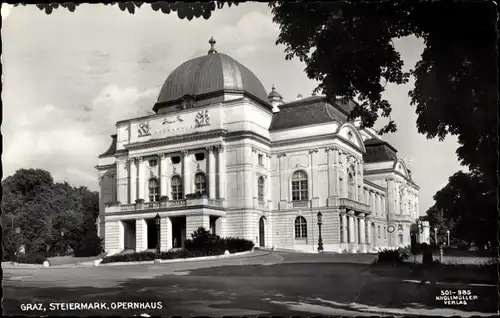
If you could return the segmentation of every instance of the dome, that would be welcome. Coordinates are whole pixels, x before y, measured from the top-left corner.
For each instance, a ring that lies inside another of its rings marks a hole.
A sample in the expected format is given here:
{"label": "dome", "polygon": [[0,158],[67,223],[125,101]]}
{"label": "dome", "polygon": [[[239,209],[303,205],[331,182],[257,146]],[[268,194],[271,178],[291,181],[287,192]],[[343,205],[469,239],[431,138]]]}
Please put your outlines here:
{"label": "dome", "polygon": [[245,93],[262,102],[268,105],[268,100],[266,90],[260,81],[250,70],[234,59],[226,54],[218,53],[214,48],[215,41],[212,38],[209,42],[212,46],[207,55],[201,56],[190,60],[177,67],[168,77],[164,83],[158,97],[157,104],[170,104],[175,101],[179,100],[185,96],[190,95],[197,99],[198,96],[217,92],[240,93]]}
{"label": "dome", "polygon": [[268,98],[271,99],[275,98],[282,99],[282,95],[275,90],[275,86],[273,84],[272,89],[273,90],[269,93]]}

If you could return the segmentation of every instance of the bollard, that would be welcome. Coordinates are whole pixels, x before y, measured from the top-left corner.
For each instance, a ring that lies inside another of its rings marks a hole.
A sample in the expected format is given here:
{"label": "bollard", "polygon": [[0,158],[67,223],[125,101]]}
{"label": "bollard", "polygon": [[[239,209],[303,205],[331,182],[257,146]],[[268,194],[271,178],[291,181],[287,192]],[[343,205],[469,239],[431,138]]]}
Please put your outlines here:
{"label": "bollard", "polygon": [[230,255],[230,252],[227,250],[225,250],[224,255]]}
{"label": "bollard", "polygon": [[49,267],[50,266],[48,261],[44,261],[43,266],[44,267]]}
{"label": "bollard", "polygon": [[439,254],[440,259],[439,259],[441,264],[442,262],[443,264],[443,249],[441,246],[439,250],[440,256]]}

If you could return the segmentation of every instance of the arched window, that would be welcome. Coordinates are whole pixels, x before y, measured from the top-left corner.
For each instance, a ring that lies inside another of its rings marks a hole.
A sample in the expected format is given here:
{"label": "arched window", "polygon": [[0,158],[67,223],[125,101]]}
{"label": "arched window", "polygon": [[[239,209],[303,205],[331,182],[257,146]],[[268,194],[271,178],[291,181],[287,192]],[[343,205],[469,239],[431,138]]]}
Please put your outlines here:
{"label": "arched window", "polygon": [[258,178],[258,201],[260,202],[264,202],[264,176],[263,178],[262,176]]}
{"label": "arched window", "polygon": [[348,199],[355,200],[355,182],[353,173],[352,172],[348,174]]}
{"label": "arched window", "polygon": [[181,200],[183,197],[183,186],[181,177],[177,176],[173,176],[171,180],[172,200]]}
{"label": "arched window", "polygon": [[206,193],[206,178],[205,174],[201,173],[197,173],[195,176],[195,193],[197,194],[201,194]]}
{"label": "arched window", "polygon": [[307,238],[307,224],[306,219],[302,216],[298,216],[295,220],[295,238],[298,239],[303,238]]}
{"label": "arched window", "polygon": [[304,201],[308,200],[308,183],[307,174],[303,171],[296,171],[292,176],[292,201]]}
{"label": "arched window", "polygon": [[155,202],[159,201],[159,191],[158,180],[155,178],[151,178],[149,181],[148,187],[149,191],[149,201],[151,202]]}

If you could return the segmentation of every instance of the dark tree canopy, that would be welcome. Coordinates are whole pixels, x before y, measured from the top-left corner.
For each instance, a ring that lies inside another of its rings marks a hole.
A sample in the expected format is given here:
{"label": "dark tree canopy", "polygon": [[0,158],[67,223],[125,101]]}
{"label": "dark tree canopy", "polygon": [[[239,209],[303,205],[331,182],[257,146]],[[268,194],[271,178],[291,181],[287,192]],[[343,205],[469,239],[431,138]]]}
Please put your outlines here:
{"label": "dark tree canopy", "polygon": [[436,226],[439,228],[440,242],[444,242],[446,230],[450,230],[452,239],[459,242],[474,243],[477,245],[483,246],[489,243],[493,246],[497,246],[497,233],[498,225],[497,221],[498,215],[496,207],[496,195],[489,190],[483,180],[476,175],[459,171],[449,178],[449,183],[434,195],[435,203],[427,212],[428,217],[432,227]]}
{"label": "dark tree canopy", "polygon": [[[82,241],[88,240],[94,243],[92,253],[101,252],[95,224],[99,211],[98,193],[91,191],[85,187],[76,188],[67,183],[54,183],[53,179],[49,172],[39,169],[20,169],[13,175],[6,178],[2,183],[3,196],[1,204],[2,208],[2,224],[4,236],[3,246],[7,254],[12,254],[15,250],[16,241],[25,246],[27,252],[44,252],[52,250],[61,251],[63,245],[72,249],[89,248],[88,246],[83,246]],[[18,238],[15,230],[18,226],[21,232]],[[61,238],[61,231],[64,232],[64,242]]]}
{"label": "dark tree canopy", "polygon": [[[238,5],[238,2],[234,1],[218,1],[196,2],[174,2],[158,1],[150,4],[154,11],[160,11],[166,14],[170,14],[172,12],[177,12],[177,16],[181,19],[185,18],[189,20],[202,17],[205,19],[209,19],[213,11],[217,9],[222,9],[226,4],[229,8],[232,5]],[[51,14],[56,9],[60,7],[66,8],[73,13],[79,4],[76,2],[66,2],[64,3],[41,3],[36,5],[40,10],[44,10],[46,14]],[[140,8],[145,2],[137,2],[129,1],[127,2],[113,2],[103,3],[106,5],[117,5],[120,10],[127,11],[131,14],[134,14],[136,7]],[[15,3],[14,6],[20,5],[27,5],[23,3]]]}

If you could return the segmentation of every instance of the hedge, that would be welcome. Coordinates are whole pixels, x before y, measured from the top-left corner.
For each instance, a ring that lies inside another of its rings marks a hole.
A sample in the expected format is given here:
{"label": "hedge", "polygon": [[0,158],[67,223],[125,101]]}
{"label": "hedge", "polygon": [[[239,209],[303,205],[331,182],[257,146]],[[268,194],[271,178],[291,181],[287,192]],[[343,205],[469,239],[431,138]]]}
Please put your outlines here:
{"label": "hedge", "polygon": [[374,262],[375,263],[394,263],[392,264],[402,263],[407,259],[409,258],[411,253],[410,248],[411,247],[401,247],[394,250],[390,249],[385,249],[378,253],[378,255]]}

